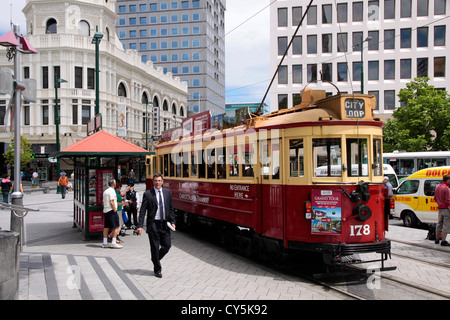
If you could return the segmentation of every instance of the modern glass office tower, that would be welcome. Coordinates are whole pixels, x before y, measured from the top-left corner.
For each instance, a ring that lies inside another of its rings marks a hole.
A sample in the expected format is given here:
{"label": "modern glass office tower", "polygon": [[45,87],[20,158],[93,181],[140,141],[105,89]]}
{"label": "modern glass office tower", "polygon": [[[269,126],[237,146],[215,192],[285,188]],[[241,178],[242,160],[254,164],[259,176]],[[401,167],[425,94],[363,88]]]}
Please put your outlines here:
{"label": "modern glass office tower", "polygon": [[[430,78],[429,83],[440,89],[450,90],[450,68],[447,56],[450,32],[446,29],[449,24],[449,0],[371,0],[367,1],[333,0],[316,0],[310,8],[280,69],[277,80],[273,86],[270,97],[271,110],[289,108],[296,104],[302,88],[325,89],[330,95],[338,92],[327,80],[335,84],[342,93],[359,93],[363,84],[363,93],[376,95],[378,103],[376,112],[383,118],[388,117],[399,104],[397,95],[400,89],[415,78],[426,76]],[[310,1],[284,0],[275,2],[271,7],[271,72],[274,73]]]}
{"label": "modern glass office tower", "polygon": [[224,41],[226,0],[116,0],[116,11],[119,16],[117,28],[118,36],[125,49],[139,50],[143,62],[151,61],[155,66],[160,66],[166,74],[170,73],[187,82],[189,94],[188,101],[188,111],[196,113],[210,110],[213,115],[225,112],[225,45]]}

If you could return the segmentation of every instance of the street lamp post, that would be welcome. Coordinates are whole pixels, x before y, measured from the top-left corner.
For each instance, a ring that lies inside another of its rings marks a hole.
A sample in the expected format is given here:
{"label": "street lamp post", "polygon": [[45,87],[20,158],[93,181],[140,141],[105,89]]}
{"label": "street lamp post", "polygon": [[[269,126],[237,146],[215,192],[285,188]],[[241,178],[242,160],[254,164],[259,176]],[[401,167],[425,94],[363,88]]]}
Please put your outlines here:
{"label": "street lamp post", "polygon": [[95,115],[97,115],[100,113],[99,109],[99,47],[101,40],[103,37],[103,33],[99,32],[98,30],[98,26],[96,26],[96,31],[91,42],[93,44],[95,44],[95,49],[96,69],[96,98]]}
{"label": "street lamp post", "polygon": [[149,119],[148,114],[148,106],[149,104],[153,105],[153,103],[151,102],[146,101],[145,103],[146,103],[145,120],[145,126],[146,142],[146,150],[148,150],[148,123]]}
{"label": "street lamp post", "polygon": [[[57,159],[57,179],[59,179],[60,173],[60,164],[59,155],[60,149],[59,128],[59,113],[58,92],[58,88],[60,83],[68,82],[66,80],[58,78],[56,74],[55,75],[54,79],[55,99],[55,114],[56,136],[56,150],[58,154]],[[59,184],[57,186],[57,194],[60,194],[61,192]]]}
{"label": "street lamp post", "polygon": [[363,40],[363,36],[361,36],[361,45],[360,50],[361,48],[361,94],[364,94],[364,71],[363,54],[363,43],[366,42],[370,41],[372,39],[369,35],[366,39]]}
{"label": "street lamp post", "polygon": [[[13,192],[11,195],[11,203],[14,205],[23,207],[23,195],[20,190],[21,180],[21,125],[20,121],[21,117],[21,108],[22,92],[27,90],[26,86],[21,80],[20,70],[21,70],[20,64],[21,54],[32,54],[37,52],[33,47],[20,33],[20,27],[17,25],[12,25],[12,30],[0,37],[0,45],[8,47],[7,56],[8,60],[14,59],[14,88],[12,97],[14,104],[14,139],[15,143],[14,148],[14,187]],[[10,226],[12,231],[20,232],[23,241],[24,237],[23,230],[23,220],[15,215],[14,210],[11,210]],[[27,101],[32,101],[31,99]]]}

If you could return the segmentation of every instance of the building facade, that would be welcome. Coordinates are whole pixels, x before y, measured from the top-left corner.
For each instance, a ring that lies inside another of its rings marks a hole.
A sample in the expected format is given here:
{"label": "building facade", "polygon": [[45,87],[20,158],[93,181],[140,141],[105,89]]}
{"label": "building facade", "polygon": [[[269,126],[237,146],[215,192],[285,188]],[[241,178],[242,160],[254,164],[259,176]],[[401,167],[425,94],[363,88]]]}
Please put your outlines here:
{"label": "building facade", "polygon": [[[37,103],[23,103],[21,113],[22,133],[32,145],[33,152],[36,154],[35,165],[39,167],[49,167],[48,157],[56,152],[56,127],[55,98],[58,93],[59,117],[59,138],[61,150],[87,136],[87,123],[95,116],[96,104],[96,46],[91,42],[97,29],[104,34],[98,49],[99,65],[99,111],[102,116],[102,129],[125,139],[141,147],[152,147],[152,137],[164,130],[180,126],[183,118],[187,116],[187,86],[178,77],[163,73],[162,68],[154,66],[151,62],[143,63],[137,51],[125,50],[116,35],[115,27],[118,16],[115,12],[116,4],[114,0],[28,0],[23,10],[27,23],[27,39],[37,50],[39,54],[21,55],[21,78],[34,78],[37,83]],[[0,124],[0,140],[5,150],[13,137],[10,117],[6,111],[9,101],[9,96],[0,97],[0,112],[6,113]],[[8,61],[5,54],[0,52],[0,66],[13,68],[13,61]],[[57,79],[64,79],[68,83],[60,83]]]}
{"label": "building facade", "polygon": [[213,116],[225,112],[225,20],[226,0],[118,0],[116,7],[119,17],[117,25],[117,34],[125,49],[137,50],[141,55],[142,62],[150,61],[163,68],[164,73],[177,76],[187,83],[189,92],[188,103],[188,111],[196,113],[210,110]]}
{"label": "building facade", "polygon": [[[328,94],[336,94],[337,90],[331,82],[343,93],[359,93],[363,84],[363,93],[374,94],[377,98],[377,113],[383,118],[387,118],[399,104],[397,96],[400,89],[415,78],[426,76],[430,78],[429,84],[444,90],[450,90],[450,68],[446,53],[450,39],[450,33],[447,29],[448,24],[449,4],[447,0],[379,0],[359,1],[337,0],[316,0],[309,9],[286,57],[279,71],[278,78],[270,94],[271,111],[294,106],[300,101],[300,92],[305,87],[326,90]],[[270,30],[271,48],[271,72],[274,73],[303,15],[306,11],[308,3],[291,0],[280,0],[271,6],[271,26]]]}

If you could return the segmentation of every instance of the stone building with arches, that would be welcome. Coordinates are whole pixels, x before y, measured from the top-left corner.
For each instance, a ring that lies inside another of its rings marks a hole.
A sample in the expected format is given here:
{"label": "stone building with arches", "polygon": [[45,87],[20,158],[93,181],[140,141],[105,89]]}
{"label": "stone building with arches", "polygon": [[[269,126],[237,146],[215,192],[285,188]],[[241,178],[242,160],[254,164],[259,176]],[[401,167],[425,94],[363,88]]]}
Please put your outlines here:
{"label": "stone building with arches", "polygon": [[[147,142],[150,150],[153,146],[152,137],[165,130],[180,126],[183,118],[187,116],[187,85],[169,73],[164,74],[162,67],[155,67],[152,62],[143,63],[137,50],[124,50],[115,31],[117,16],[115,12],[116,0],[27,0],[23,12],[26,18],[27,28],[26,37],[39,54],[21,56],[21,72],[20,79],[32,78],[37,80],[37,103],[23,103],[21,114],[22,133],[32,145],[33,151],[36,155],[35,161],[43,161],[37,166],[49,166],[45,162],[56,150],[56,131],[55,94],[57,89],[59,109],[59,136],[61,150],[87,136],[87,123],[95,117],[96,103],[96,46],[92,40],[97,30],[103,34],[99,47],[99,111],[102,116],[102,129],[112,134],[119,135],[119,125],[125,124],[126,132],[120,136],[128,141],[145,148]],[[9,96],[0,96],[0,142],[5,151],[13,135],[8,108]],[[13,69],[13,61],[8,61],[5,54],[0,50],[0,66]],[[60,82],[56,79],[65,79],[67,83]],[[119,110],[124,115],[119,117]]]}

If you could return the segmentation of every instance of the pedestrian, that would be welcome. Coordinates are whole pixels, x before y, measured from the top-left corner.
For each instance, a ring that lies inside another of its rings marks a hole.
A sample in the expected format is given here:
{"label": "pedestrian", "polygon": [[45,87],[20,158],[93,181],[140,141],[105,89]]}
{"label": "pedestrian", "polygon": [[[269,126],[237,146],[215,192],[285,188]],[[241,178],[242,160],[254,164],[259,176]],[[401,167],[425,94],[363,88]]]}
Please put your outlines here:
{"label": "pedestrian", "polygon": [[163,177],[160,173],[156,173],[153,177],[153,181],[154,187],[148,190],[144,193],[139,214],[138,235],[141,235],[143,231],[143,226],[146,215],[147,215],[147,229],[146,231],[149,237],[151,257],[154,267],[154,275],[160,279],[162,276],[162,269],[160,261],[168,252],[171,246],[171,238],[169,226],[175,230],[175,215],[171,193],[168,189],[162,187],[164,181]]}
{"label": "pedestrian", "polygon": [[[117,243],[117,235],[119,231],[120,225],[119,221],[119,217],[117,213],[117,198],[115,188],[116,180],[111,178],[108,182],[108,188],[104,191],[103,196],[104,227],[103,234],[103,248],[113,248],[118,249],[122,248],[122,245]],[[108,243],[108,236],[110,230],[112,231],[111,238],[111,244]]]}
{"label": "pedestrian", "polygon": [[128,177],[129,179],[129,183],[134,183],[135,178],[135,174],[132,168],[131,170]]}
{"label": "pedestrian", "polygon": [[450,188],[449,190],[450,182],[450,175],[444,175],[443,180],[435,189],[435,193],[434,198],[438,206],[438,222],[436,228],[436,238],[435,243],[439,245],[439,238],[441,237],[442,241],[440,246],[450,246],[450,244],[446,241],[446,237],[450,230]]}
{"label": "pedestrian", "polygon": [[8,174],[1,182],[1,186],[3,198],[3,202],[5,203],[9,203],[9,195],[11,191],[12,187],[12,183],[10,179],[10,175]]}
{"label": "pedestrian", "polygon": [[126,224],[128,228],[135,228],[138,224],[137,216],[137,212],[139,209],[139,196],[138,192],[134,189],[134,184],[130,183],[127,190],[126,194],[125,195],[127,201],[128,199],[128,205],[127,209],[128,221]]}
{"label": "pedestrian", "polygon": [[61,187],[61,191],[62,199],[66,198],[65,197],[66,192],[69,182],[65,172],[62,172],[60,177],[57,183],[57,185]]}
{"label": "pedestrian", "polygon": [[116,241],[118,243],[122,243],[123,241],[119,239],[120,230],[124,224],[123,213],[123,206],[127,205],[127,201],[123,201],[126,191],[125,192],[121,192],[122,184],[120,181],[117,181],[115,185],[114,189],[116,193],[117,201],[117,211],[119,219],[119,233],[117,234]]}
{"label": "pedestrian", "polygon": [[39,186],[39,182],[38,178],[39,176],[37,172],[35,170],[32,175],[32,184],[34,188],[34,186],[38,187]]}
{"label": "pedestrian", "polygon": [[390,184],[389,179],[386,175],[383,180],[384,188],[388,190],[388,195],[390,198],[393,194],[393,187],[391,183]]}

